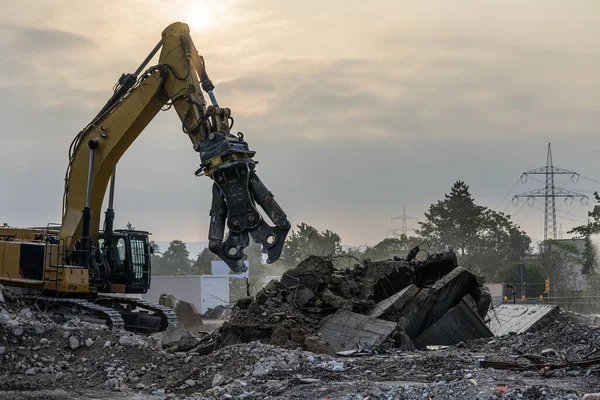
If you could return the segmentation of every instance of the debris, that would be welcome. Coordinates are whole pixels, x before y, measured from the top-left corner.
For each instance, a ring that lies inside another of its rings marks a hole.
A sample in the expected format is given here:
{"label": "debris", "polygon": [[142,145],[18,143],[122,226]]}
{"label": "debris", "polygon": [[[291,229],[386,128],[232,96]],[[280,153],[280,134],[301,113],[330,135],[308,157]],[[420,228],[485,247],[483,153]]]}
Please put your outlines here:
{"label": "debris", "polygon": [[327,319],[318,331],[336,352],[355,349],[360,349],[373,350],[378,348],[392,333],[396,328],[397,324],[392,322],[379,319],[355,313],[345,310],[339,310]]}
{"label": "debris", "polygon": [[177,316],[177,320],[182,324],[185,329],[189,331],[193,335],[197,335],[204,330],[204,326],[201,318],[194,304],[179,299],[173,308],[173,310]]}
{"label": "debris", "polygon": [[212,387],[220,386],[224,383],[226,379],[220,374],[215,374],[212,381]]}
{"label": "debris", "polygon": [[503,304],[496,307],[488,313],[488,317],[490,321],[489,326],[494,335],[499,336],[515,333],[535,332],[555,319],[560,307],[553,305],[525,304],[526,305]]}
{"label": "debris", "polygon": [[420,334],[414,341],[416,348],[424,348],[428,345],[454,345],[463,341],[481,338],[491,337],[494,335],[477,314],[463,299],[457,306],[451,309],[432,325]]}
{"label": "debris", "polygon": [[412,284],[399,292],[381,301],[371,308],[367,313],[368,316],[376,318],[380,318],[388,312],[395,313],[399,311],[404,307],[408,300],[412,299],[419,291],[419,289],[416,285]]}
{"label": "debris", "polygon": [[194,336],[197,336],[199,333],[204,331],[204,325],[200,316],[194,304],[179,299],[173,295],[162,293],[159,298],[159,304],[171,308],[176,315],[179,323]]}
{"label": "debris", "polygon": [[449,310],[457,305],[475,282],[473,274],[461,267],[458,267],[436,282],[429,288],[425,288],[413,297],[408,300],[401,309],[383,314],[382,318],[389,320],[400,321],[401,318],[405,318],[407,322],[404,330],[412,340],[438,320]]}
{"label": "debris", "polygon": [[305,287],[301,289],[297,286],[295,290],[291,291],[285,300],[290,304],[301,308],[307,306],[311,301],[315,299],[315,293],[310,289]]}
{"label": "debris", "polygon": [[80,345],[79,341],[76,337],[72,336],[69,339],[69,348],[70,346],[71,350],[75,350],[80,347]]}

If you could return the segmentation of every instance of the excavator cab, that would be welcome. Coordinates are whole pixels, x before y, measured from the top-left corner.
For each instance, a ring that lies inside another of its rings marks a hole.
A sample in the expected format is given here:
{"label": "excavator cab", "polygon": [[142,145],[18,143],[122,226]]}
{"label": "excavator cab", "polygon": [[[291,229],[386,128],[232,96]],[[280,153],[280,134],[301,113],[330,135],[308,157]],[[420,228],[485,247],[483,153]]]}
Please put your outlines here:
{"label": "excavator cab", "polygon": [[109,241],[108,241],[103,231],[99,240],[100,254],[106,259],[106,263],[110,268],[109,281],[112,292],[125,293],[146,293],[150,285],[151,258],[150,255],[152,251],[149,241],[149,233],[144,231],[132,230],[114,230]]}

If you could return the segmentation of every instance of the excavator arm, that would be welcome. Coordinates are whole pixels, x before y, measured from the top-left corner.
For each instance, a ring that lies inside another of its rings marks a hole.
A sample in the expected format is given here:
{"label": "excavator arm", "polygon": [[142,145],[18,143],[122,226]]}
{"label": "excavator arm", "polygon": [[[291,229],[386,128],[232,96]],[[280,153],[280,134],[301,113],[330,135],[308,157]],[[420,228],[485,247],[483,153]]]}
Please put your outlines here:
{"label": "excavator arm", "polygon": [[[200,155],[200,166],[195,175],[205,175],[213,180],[209,235],[209,248],[227,263],[234,272],[246,271],[243,249],[249,245],[249,237],[261,244],[270,264],[279,258],[290,224],[285,214],[270,192],[257,176],[255,170],[254,151],[250,150],[241,132],[234,136],[230,131],[233,122],[230,109],[219,107],[213,92],[214,87],[207,74],[203,58],[198,54],[190,35],[188,25],[178,22],[170,25],[163,31],[161,40],[134,74],[123,74],[116,87],[113,95],[95,118],[76,136],[69,150],[69,165],[66,173],[62,221],[60,236],[68,248],[80,246],[84,255],[99,241],[100,211],[109,181],[120,158],[160,110],[174,108],[182,122],[182,130],[190,138],[193,148]],[[259,205],[273,222],[275,226],[268,226],[255,204]],[[147,64],[160,49],[159,64],[148,68]],[[207,106],[201,89],[209,95],[212,105]],[[86,258],[81,261],[85,266],[90,261]]]}

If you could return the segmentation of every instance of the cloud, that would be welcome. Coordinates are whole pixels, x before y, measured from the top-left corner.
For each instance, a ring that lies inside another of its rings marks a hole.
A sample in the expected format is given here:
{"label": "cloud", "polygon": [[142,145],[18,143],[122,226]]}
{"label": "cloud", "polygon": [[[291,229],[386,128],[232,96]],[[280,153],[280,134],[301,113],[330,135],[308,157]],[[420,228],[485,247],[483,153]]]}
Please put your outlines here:
{"label": "cloud", "polygon": [[53,53],[57,51],[74,50],[95,46],[95,41],[90,36],[58,29],[49,29],[37,28],[7,23],[0,24],[0,49],[4,52],[9,52],[11,56],[20,55],[33,55],[41,53]]}
{"label": "cloud", "polygon": [[[409,3],[405,1],[389,2],[384,13],[370,3],[306,1],[299,5],[280,1],[219,2],[220,11],[229,15],[210,27],[195,27],[191,35],[204,56],[221,105],[232,108],[236,129],[244,132],[251,147],[257,150],[258,172],[294,222],[304,221],[339,233],[347,244],[373,243],[387,235],[391,220],[405,204],[410,215],[419,216],[460,178],[469,184],[477,202],[518,215],[514,218],[533,235],[539,234],[542,217],[520,208],[516,214],[508,201],[497,205],[523,170],[544,165],[546,142],[554,143],[556,164],[594,177],[597,167],[600,80],[596,72],[600,57],[597,26],[589,23],[596,3],[588,3],[589,10],[544,3],[544,13],[535,5],[523,6],[513,0],[485,7],[475,1]],[[74,2],[38,9],[43,17],[29,17],[37,2],[14,2],[0,20],[0,47],[6,56],[0,64],[0,115],[3,121],[0,166],[15,173],[0,175],[0,185],[5,191],[0,222],[36,225],[59,218],[67,147],[75,133],[91,119],[111,94],[111,88],[122,72],[134,70],[154,44],[163,28],[175,19],[186,21],[186,1],[146,1],[130,2],[96,1],[74,14]],[[211,181],[192,176],[199,162],[173,111],[157,116],[119,163],[117,219],[121,226],[129,220],[154,232],[156,240],[179,238],[197,241],[206,239]],[[586,208],[574,211],[585,216]]]}

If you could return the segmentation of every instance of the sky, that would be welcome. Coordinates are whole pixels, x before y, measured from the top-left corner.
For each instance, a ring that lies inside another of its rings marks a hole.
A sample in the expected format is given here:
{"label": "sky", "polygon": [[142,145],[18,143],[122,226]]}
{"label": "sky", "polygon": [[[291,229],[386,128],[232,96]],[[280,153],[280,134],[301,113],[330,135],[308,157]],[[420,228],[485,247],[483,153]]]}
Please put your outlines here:
{"label": "sky", "polygon": [[[589,195],[600,188],[600,95],[600,2],[589,0],[507,0],[495,3],[478,0],[371,1],[341,0],[291,2],[271,0],[223,0],[218,2],[167,0],[25,0],[17,1],[0,0],[0,118],[3,124],[0,134],[0,222],[22,227],[60,221],[63,186],[68,147],[74,135],[88,123],[111,95],[113,85],[123,72],[133,72],[158,41],[163,28],[175,21],[188,22],[196,47],[205,58],[219,103],[232,109],[236,131],[241,129],[259,161],[257,172],[295,224],[303,222],[339,233],[345,245],[376,244],[402,223],[394,218],[405,212],[419,219],[407,221],[413,229],[431,204],[443,198],[456,180],[466,181],[477,203],[508,213],[533,238],[543,238],[543,202],[512,204],[512,195],[543,187],[543,175],[521,182],[521,173],[545,165],[547,145],[551,141],[555,165],[582,174],[576,183],[569,174],[557,177],[557,186]],[[115,205],[117,226],[131,221],[136,227],[151,231],[155,240],[206,241],[212,181],[193,176],[200,162],[173,111],[158,114],[119,163]],[[557,222],[564,233],[584,221],[594,202],[568,204],[557,198]]]}

